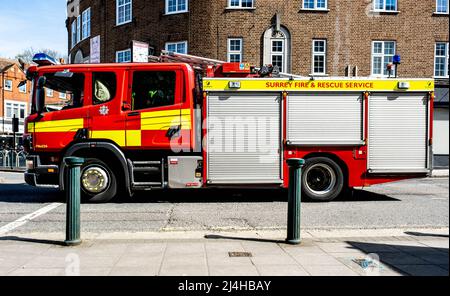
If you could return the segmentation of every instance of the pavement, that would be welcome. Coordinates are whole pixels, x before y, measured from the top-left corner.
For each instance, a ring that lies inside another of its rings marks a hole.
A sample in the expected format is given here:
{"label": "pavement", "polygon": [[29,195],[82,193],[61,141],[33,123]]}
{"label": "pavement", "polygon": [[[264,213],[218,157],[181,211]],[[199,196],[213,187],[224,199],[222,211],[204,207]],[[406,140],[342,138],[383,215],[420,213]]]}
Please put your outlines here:
{"label": "pavement", "polygon": [[63,198],[57,190],[33,188],[24,184],[21,174],[0,173],[3,182],[0,186],[0,275],[248,275],[390,275],[448,275],[449,223],[449,185],[447,177],[408,180],[380,185],[360,190],[331,203],[302,202],[302,244],[298,246],[285,244],[287,203],[285,191],[276,190],[248,190],[230,191],[224,190],[152,192],[138,195],[131,201],[107,204],[83,204],[81,208],[81,224],[83,244],[76,247],[64,247],[65,209]]}
{"label": "pavement", "polygon": [[[285,233],[272,231],[266,232],[199,232],[151,233],[102,235],[84,234],[85,238],[80,246],[66,247],[62,245],[63,235],[34,234],[24,235],[8,235],[0,238],[0,275],[13,276],[207,276],[399,276],[449,276],[449,241],[447,228],[430,231],[417,229],[403,232],[388,230],[366,231],[302,232],[303,239],[301,245],[289,245],[284,242]],[[203,238],[195,237],[202,234]]]}

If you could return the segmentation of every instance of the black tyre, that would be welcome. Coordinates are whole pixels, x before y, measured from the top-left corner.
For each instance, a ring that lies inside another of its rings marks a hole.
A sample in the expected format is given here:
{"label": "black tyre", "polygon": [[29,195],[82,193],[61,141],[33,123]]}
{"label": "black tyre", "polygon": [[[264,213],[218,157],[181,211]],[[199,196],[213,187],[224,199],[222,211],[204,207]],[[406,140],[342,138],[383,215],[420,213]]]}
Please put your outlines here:
{"label": "black tyre", "polygon": [[344,175],[341,168],[336,162],[329,158],[323,157],[312,157],[314,158],[307,159],[302,171],[302,190],[304,195],[309,199],[315,201],[320,201],[324,202],[333,200],[341,194],[344,188]]}
{"label": "black tyre", "polygon": [[118,192],[117,177],[113,170],[107,164],[100,160],[96,159],[87,159],[81,168],[81,196],[83,201],[90,202],[104,203],[110,201],[115,198]]}

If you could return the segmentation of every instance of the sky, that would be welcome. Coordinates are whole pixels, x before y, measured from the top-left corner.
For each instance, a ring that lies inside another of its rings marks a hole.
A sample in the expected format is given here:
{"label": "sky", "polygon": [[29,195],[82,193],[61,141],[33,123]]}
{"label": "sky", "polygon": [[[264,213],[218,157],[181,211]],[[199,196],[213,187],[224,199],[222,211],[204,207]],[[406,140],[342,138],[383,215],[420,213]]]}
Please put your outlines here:
{"label": "sky", "polygon": [[36,49],[46,48],[58,51],[63,55],[67,55],[67,30],[65,26],[65,22],[67,15],[67,11],[66,0],[0,0],[0,57],[9,58],[13,58],[27,48],[32,47]]}

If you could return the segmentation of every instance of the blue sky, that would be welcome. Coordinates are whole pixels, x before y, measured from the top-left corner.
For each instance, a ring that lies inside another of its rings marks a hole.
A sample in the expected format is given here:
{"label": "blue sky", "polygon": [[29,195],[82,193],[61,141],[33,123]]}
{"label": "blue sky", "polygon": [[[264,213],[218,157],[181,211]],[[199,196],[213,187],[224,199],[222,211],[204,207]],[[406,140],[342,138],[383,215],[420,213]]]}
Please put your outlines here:
{"label": "blue sky", "polygon": [[67,53],[67,31],[65,26],[65,22],[67,14],[66,7],[66,0],[0,0],[0,57],[14,58],[15,55],[30,47],[37,49],[46,48],[56,50],[65,56]]}

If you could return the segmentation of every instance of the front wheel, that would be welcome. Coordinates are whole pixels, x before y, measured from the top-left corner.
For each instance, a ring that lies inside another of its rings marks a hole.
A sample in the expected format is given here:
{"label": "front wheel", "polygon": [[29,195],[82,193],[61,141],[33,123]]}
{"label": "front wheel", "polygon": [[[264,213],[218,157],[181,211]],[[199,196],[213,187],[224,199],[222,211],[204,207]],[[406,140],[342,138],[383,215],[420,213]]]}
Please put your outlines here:
{"label": "front wheel", "polygon": [[306,197],[314,201],[331,201],[341,194],[344,187],[344,175],[339,165],[331,159],[324,157],[315,157],[313,158],[307,159],[302,173],[302,190]]}
{"label": "front wheel", "polygon": [[117,194],[117,178],[114,172],[107,164],[100,160],[96,159],[87,159],[81,168],[81,192],[83,201],[96,202],[107,202],[113,199]]}

